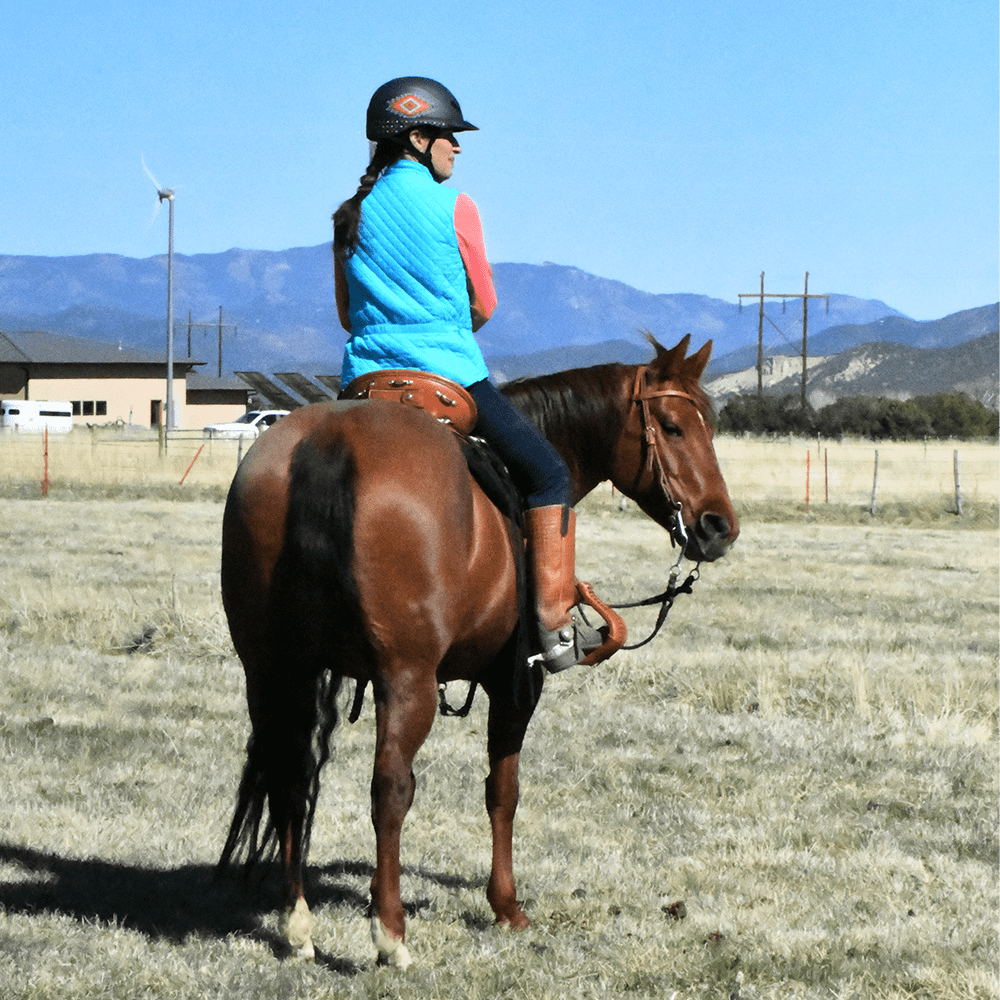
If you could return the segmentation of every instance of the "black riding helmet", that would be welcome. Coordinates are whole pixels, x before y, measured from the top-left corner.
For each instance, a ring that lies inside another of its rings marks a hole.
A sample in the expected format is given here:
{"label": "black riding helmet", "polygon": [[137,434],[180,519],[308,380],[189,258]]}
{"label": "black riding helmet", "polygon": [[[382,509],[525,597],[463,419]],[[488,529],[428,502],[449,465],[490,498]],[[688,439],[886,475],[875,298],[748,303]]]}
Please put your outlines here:
{"label": "black riding helmet", "polygon": [[464,119],[458,102],[448,89],[433,79],[420,77],[405,77],[392,80],[379,87],[371,98],[367,113],[367,139],[376,142],[394,138],[414,128],[426,127],[452,133],[479,129]]}

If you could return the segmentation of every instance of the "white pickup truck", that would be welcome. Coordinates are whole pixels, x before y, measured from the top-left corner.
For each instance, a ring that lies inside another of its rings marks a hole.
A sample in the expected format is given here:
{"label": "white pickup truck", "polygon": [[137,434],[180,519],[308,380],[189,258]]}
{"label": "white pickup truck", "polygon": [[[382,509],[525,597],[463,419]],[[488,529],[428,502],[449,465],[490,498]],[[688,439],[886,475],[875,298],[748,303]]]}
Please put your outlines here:
{"label": "white pickup truck", "polygon": [[203,428],[203,436],[213,439],[240,438],[256,438],[265,430],[291,411],[285,410],[256,410],[248,412],[234,422],[212,424]]}

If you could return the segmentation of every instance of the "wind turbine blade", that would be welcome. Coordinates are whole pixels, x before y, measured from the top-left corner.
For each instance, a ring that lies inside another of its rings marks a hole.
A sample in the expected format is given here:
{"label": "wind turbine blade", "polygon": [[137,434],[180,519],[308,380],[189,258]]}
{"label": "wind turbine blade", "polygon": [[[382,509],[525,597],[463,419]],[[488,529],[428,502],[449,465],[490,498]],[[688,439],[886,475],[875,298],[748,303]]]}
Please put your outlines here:
{"label": "wind turbine blade", "polygon": [[146,164],[143,156],[141,153],[141,160],[144,171],[152,182],[157,190],[158,193],[162,188],[158,181],[154,176]]}

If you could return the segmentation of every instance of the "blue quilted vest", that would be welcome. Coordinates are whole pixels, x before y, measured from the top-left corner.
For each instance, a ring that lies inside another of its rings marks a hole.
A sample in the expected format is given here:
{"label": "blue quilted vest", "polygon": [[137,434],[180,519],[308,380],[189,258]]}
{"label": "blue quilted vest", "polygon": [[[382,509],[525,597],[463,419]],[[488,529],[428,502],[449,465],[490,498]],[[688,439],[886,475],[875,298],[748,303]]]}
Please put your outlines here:
{"label": "blue quilted vest", "polygon": [[370,371],[391,368],[407,368],[435,372],[466,386],[487,378],[488,371],[480,349],[473,336],[466,275],[454,226],[454,206],[459,193],[436,183],[427,168],[413,161],[400,160],[386,170],[363,202],[357,249],[345,262],[352,333],[344,352],[342,385]]}

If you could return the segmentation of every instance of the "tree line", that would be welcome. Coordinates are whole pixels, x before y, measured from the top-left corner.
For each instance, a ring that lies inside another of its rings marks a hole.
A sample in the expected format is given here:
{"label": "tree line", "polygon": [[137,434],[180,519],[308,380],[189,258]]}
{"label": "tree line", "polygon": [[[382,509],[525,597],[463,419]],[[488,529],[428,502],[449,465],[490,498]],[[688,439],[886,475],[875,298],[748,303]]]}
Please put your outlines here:
{"label": "tree line", "polygon": [[846,436],[883,440],[964,439],[998,438],[1000,431],[1000,414],[959,392],[916,396],[907,400],[865,396],[848,396],[817,410],[808,404],[803,408],[798,393],[782,396],[760,395],[733,396],[719,411],[717,426],[721,432],[811,436],[839,439]]}

